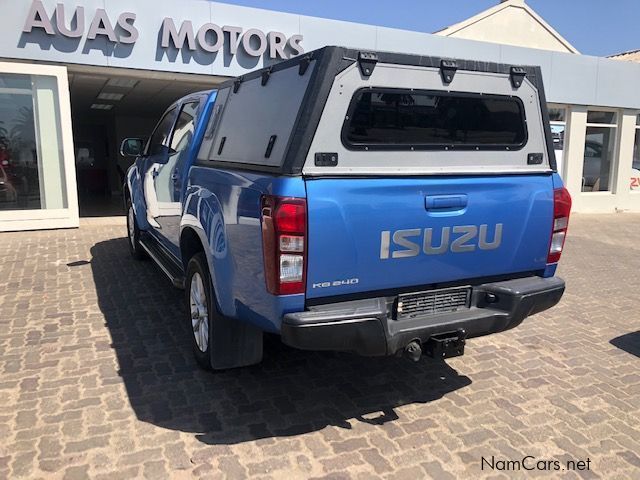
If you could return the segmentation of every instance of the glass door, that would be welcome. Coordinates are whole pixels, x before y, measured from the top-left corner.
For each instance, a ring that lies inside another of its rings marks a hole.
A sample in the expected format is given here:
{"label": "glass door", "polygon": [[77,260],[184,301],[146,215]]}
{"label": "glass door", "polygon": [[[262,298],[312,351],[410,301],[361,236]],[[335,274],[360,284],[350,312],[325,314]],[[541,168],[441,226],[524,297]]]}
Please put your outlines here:
{"label": "glass door", "polygon": [[78,225],[78,215],[67,77],[66,67],[6,63],[0,62],[0,231],[72,227]]}

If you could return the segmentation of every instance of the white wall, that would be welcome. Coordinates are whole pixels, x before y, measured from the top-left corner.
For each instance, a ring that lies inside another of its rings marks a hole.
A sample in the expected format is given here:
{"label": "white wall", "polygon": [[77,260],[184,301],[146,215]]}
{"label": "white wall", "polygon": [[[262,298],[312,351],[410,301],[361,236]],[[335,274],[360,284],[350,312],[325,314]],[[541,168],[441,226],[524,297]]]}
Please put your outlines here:
{"label": "white wall", "polygon": [[446,35],[450,38],[458,38],[488,42],[569,53],[569,49],[557,38],[553,35],[540,23],[536,20],[523,8],[512,7],[504,9],[479,21]]}

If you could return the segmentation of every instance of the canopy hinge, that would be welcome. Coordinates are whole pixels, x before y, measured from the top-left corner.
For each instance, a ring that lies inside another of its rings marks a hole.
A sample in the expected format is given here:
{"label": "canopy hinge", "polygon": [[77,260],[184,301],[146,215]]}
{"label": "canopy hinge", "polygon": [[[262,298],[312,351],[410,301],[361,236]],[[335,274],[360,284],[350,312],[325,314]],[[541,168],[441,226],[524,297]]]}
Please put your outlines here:
{"label": "canopy hinge", "polygon": [[378,57],[376,53],[370,52],[359,52],[358,57],[358,62],[360,70],[363,76],[368,78],[373,72],[378,61]]}
{"label": "canopy hinge", "polygon": [[262,72],[261,77],[261,85],[264,86],[266,85],[269,79],[272,72],[272,66],[271,66]]}
{"label": "canopy hinge", "polygon": [[510,81],[513,88],[517,89],[521,86],[526,75],[526,71],[523,67],[511,66],[510,71]]}
{"label": "canopy hinge", "polygon": [[236,78],[233,83],[233,93],[237,93],[243,80],[243,76],[240,76]]}
{"label": "canopy hinge", "polygon": [[452,82],[458,68],[455,60],[447,59],[442,59],[440,63],[440,72],[443,83],[448,85]]}
{"label": "canopy hinge", "polygon": [[311,60],[311,56],[309,55],[305,55],[305,56],[301,58],[299,65],[299,70],[298,72],[300,76],[303,76],[308,68],[310,64]]}

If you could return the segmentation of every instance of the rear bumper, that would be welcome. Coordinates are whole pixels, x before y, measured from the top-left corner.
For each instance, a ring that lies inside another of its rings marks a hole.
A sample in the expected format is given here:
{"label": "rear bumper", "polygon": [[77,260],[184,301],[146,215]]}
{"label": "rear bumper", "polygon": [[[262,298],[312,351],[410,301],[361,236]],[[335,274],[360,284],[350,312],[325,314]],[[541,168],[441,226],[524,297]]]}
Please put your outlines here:
{"label": "rear bumper", "polygon": [[[283,319],[281,330],[282,342],[293,347],[308,350],[354,351],[363,355],[392,355],[402,349],[410,342],[417,339],[424,344],[431,336],[463,329],[466,333],[466,339],[504,331],[516,327],[528,316],[541,312],[557,304],[564,293],[565,283],[561,278],[528,277],[506,281],[476,285],[472,289],[470,308],[458,312],[395,320],[393,312],[394,297],[381,297],[312,307],[309,311],[286,314]],[[486,294],[493,294],[495,302],[488,303]]]}

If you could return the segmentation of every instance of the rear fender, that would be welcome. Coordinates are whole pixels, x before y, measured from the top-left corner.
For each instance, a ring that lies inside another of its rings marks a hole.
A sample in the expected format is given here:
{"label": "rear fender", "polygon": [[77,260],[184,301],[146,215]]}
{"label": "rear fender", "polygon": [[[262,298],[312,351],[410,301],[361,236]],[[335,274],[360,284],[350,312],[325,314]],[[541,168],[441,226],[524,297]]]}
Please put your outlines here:
{"label": "rear fender", "polygon": [[[207,195],[201,195],[202,191],[197,187],[189,187],[186,192],[184,208],[180,228],[180,239],[186,229],[191,229],[196,233],[203,247],[207,261],[211,279],[214,296],[218,310],[222,315],[230,317],[236,316],[230,282],[224,280],[231,278],[233,266],[232,260],[228,257],[226,248],[227,242],[225,231],[222,208],[217,198],[206,190]],[[183,259],[183,263],[187,263],[189,259]]]}

